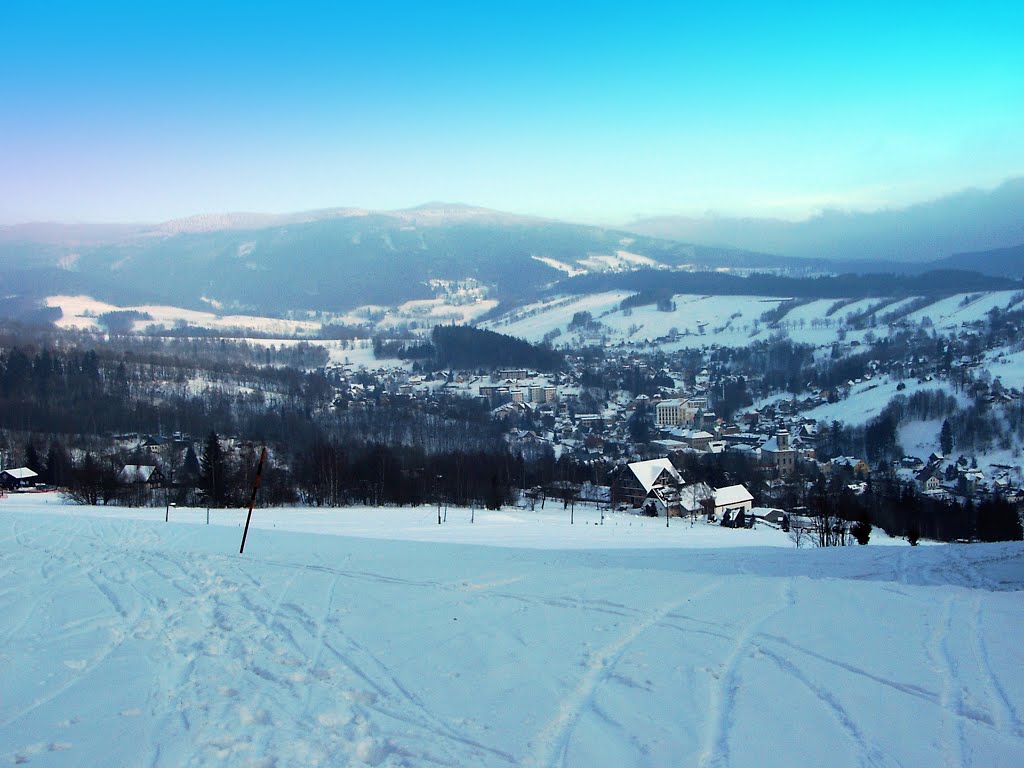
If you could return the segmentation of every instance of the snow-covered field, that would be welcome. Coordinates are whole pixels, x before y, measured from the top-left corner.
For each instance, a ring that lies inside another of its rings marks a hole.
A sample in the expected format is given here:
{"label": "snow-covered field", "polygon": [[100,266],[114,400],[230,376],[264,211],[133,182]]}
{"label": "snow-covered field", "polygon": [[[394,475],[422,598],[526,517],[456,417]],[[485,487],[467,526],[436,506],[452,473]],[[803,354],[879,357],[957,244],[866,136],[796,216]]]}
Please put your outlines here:
{"label": "snow-covered field", "polygon": [[0,499],[0,762],[64,766],[303,765],[838,766],[1024,765],[1023,547],[1019,544],[794,550],[776,530],[740,531],[615,516],[600,527],[596,511],[577,509],[575,526],[563,510],[478,512],[450,509],[446,525],[437,526],[435,508],[364,510],[257,510],[244,556],[238,554],[242,513],[213,510],[214,525],[204,526],[205,510],[172,510],[168,525],[161,510],[99,510],[62,506],[53,494]]}
{"label": "snow-covered field", "polygon": [[[882,375],[856,383],[850,389],[849,396],[835,403],[824,404],[806,412],[806,416],[823,422],[840,421],[850,425],[864,424],[881,413],[894,397],[901,395],[909,397],[917,391],[942,390],[948,395],[953,395],[964,405],[969,399],[962,393],[956,391],[951,383],[943,378],[926,381]],[[898,389],[900,384],[905,385],[903,390]]]}
{"label": "snow-covered field", "polygon": [[454,322],[462,324],[472,323],[476,318],[497,306],[497,300],[480,298],[476,300],[453,303],[444,298],[410,301],[395,307],[364,306],[343,314],[321,314],[319,320],[293,320],[250,315],[219,313],[219,304],[211,302],[211,311],[200,311],[165,305],[146,305],[118,306],[83,295],[54,295],[46,299],[47,306],[60,308],[63,316],[54,324],[64,329],[102,330],[98,317],[108,312],[136,310],[147,315],[147,319],[134,321],[133,329],[139,333],[152,326],[171,328],[181,324],[222,331],[249,331],[286,336],[315,336],[321,329],[323,323],[337,323],[364,326],[369,322],[368,313],[380,314],[374,325],[382,331],[415,321],[429,328],[433,325]]}
{"label": "snow-covered field", "polygon": [[[864,342],[869,333],[875,336],[888,334],[886,318],[891,315],[898,317],[918,299],[872,298],[862,299],[840,307],[829,316],[828,311],[837,303],[835,299],[820,299],[798,304],[785,313],[776,329],[759,320],[763,314],[778,307],[786,299],[754,296],[716,296],[679,294],[674,297],[676,310],[662,313],[653,304],[623,312],[618,306],[629,294],[621,290],[583,296],[561,296],[515,309],[503,317],[484,323],[491,329],[536,342],[556,330],[562,334],[554,340],[555,345],[571,346],[580,342],[579,333],[570,332],[568,325],[576,312],[589,311],[602,326],[599,333],[583,333],[584,342],[594,336],[605,336],[610,343],[648,343],[667,336],[673,329],[684,336],[674,341],[657,343],[662,350],[669,351],[714,345],[741,346],[768,339],[781,331],[795,342],[825,347],[836,341],[836,332],[855,316],[865,313],[872,314],[881,322],[874,329],[867,325],[861,329],[845,328],[847,342]],[[994,308],[1020,307],[1020,292],[1002,291],[958,295],[936,300],[904,317],[908,322],[919,323],[925,318],[930,319],[936,328],[947,332],[982,320]]]}
{"label": "snow-covered field", "polygon": [[1010,352],[1000,350],[986,354],[985,368],[994,380],[998,378],[1005,387],[1011,387],[1020,388],[1024,382],[1024,351]]}
{"label": "snow-covered field", "polygon": [[[784,315],[777,329],[759,320],[765,312],[776,309],[786,299],[752,296],[675,295],[676,310],[664,313],[652,305],[623,310],[618,307],[631,294],[624,290],[577,296],[560,296],[514,309],[504,316],[481,324],[485,327],[536,343],[557,330],[556,346],[571,346],[603,340],[610,344],[626,343],[655,344],[666,352],[717,345],[744,346],[783,332],[794,341],[826,348],[836,340],[836,330],[857,313],[872,311],[883,317],[916,300],[863,299],[844,306],[827,316],[836,300],[820,299],[795,306]],[[138,332],[154,324],[170,328],[181,322],[205,328],[237,331],[247,329],[280,336],[314,336],[324,322],[373,326],[381,332],[415,323],[424,334],[434,323],[472,323],[498,305],[481,291],[470,300],[442,297],[407,302],[396,307],[365,306],[340,315],[322,315],[319,320],[290,320],[249,316],[202,312],[167,306],[118,307],[84,296],[50,296],[47,305],[62,308],[63,316],[56,325],[67,328],[98,329],[97,317],[106,312],[131,309],[147,313],[152,319],[135,321]],[[1020,292],[961,294],[936,301],[906,316],[913,323],[929,318],[938,329],[949,331],[983,319],[991,309],[1019,306]],[[600,325],[599,330],[569,330],[574,314],[588,311]],[[876,328],[846,329],[847,341],[865,342],[866,334],[883,335],[888,331],[884,323]],[[671,341],[665,340],[674,332],[681,335]]]}
{"label": "snow-covered field", "polygon": [[152,319],[135,321],[134,330],[141,331],[152,325],[170,328],[179,323],[185,323],[199,327],[224,330],[248,329],[273,334],[312,334],[320,329],[320,322],[279,319],[247,315],[222,314],[190,310],[174,306],[153,305],[118,306],[93,299],[88,296],[55,295],[47,298],[47,306],[61,308],[63,315],[56,323],[57,327],[96,330],[100,328],[96,318],[100,315],[109,312],[131,310],[148,314]]}
{"label": "snow-covered field", "polygon": [[766,328],[755,335],[754,324],[764,312],[776,308],[783,299],[745,296],[675,295],[676,311],[662,312],[652,305],[623,310],[618,305],[631,294],[622,290],[574,297],[563,297],[518,308],[510,317],[485,324],[491,329],[535,342],[539,341],[547,334],[557,330],[565,335],[556,339],[556,344],[565,344],[575,337],[568,327],[575,313],[586,311],[602,326],[598,335],[606,335],[612,343],[623,341],[637,342],[650,341],[669,335],[673,330],[682,335],[677,341],[661,344],[666,351],[705,346],[715,343],[742,346],[757,338],[766,338],[770,333]]}
{"label": "snow-covered field", "polygon": [[969,294],[960,294],[940,300],[906,316],[907,321],[918,323],[926,317],[930,318],[937,329],[947,330],[956,329],[963,323],[972,323],[980,321],[994,308],[1007,309],[1019,306],[1021,293],[1010,291]]}

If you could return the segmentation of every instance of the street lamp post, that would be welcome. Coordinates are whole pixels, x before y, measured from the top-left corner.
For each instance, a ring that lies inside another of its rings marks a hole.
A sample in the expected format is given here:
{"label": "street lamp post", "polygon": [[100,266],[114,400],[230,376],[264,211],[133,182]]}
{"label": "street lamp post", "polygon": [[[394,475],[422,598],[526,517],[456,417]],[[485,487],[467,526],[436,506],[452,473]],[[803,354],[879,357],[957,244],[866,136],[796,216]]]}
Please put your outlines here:
{"label": "street lamp post", "polygon": [[438,509],[437,513],[438,521],[438,525],[441,525],[442,521],[441,514],[441,486],[444,475],[437,475],[438,486]]}

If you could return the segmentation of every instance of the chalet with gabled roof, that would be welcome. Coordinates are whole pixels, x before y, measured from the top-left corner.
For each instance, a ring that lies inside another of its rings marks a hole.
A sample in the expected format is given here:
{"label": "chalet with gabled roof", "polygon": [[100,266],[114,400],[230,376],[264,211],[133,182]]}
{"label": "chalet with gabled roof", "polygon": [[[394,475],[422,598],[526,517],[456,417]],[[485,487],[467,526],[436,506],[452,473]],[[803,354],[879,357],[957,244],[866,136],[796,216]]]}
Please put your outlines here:
{"label": "chalet with gabled roof", "polygon": [[655,501],[667,507],[674,501],[678,507],[678,494],[670,493],[683,484],[683,478],[667,457],[629,463],[620,472],[616,486],[616,499],[637,509],[641,508],[649,501]]}
{"label": "chalet with gabled roof", "polygon": [[35,485],[38,473],[27,467],[21,467],[4,470],[0,473],[0,484],[7,490],[14,490]]}
{"label": "chalet with gabled roof", "polygon": [[144,465],[130,464],[124,466],[118,474],[118,481],[125,485],[144,484],[153,487],[159,487],[163,485],[165,479],[163,474],[159,468],[153,465]]}

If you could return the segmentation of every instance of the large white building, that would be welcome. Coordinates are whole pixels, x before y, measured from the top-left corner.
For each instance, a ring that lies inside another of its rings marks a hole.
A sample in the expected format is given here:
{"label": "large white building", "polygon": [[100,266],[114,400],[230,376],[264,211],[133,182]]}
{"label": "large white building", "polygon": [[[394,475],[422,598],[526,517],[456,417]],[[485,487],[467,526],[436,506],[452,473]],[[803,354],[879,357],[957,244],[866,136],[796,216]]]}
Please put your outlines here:
{"label": "large white building", "polygon": [[698,409],[688,399],[671,399],[659,401],[655,405],[655,422],[657,426],[687,426],[692,425]]}

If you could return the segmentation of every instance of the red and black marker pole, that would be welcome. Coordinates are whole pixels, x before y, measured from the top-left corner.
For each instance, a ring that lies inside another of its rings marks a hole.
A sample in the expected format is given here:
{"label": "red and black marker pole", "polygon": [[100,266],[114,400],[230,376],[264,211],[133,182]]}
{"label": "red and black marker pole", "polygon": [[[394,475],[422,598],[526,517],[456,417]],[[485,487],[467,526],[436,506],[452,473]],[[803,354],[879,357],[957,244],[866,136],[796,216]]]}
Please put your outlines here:
{"label": "red and black marker pole", "polygon": [[240,548],[240,554],[244,553],[244,548],[258,489],[260,485],[262,472],[266,457],[266,445],[262,447],[260,458],[257,469],[246,522]]}

